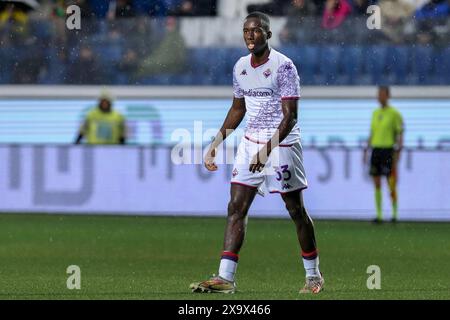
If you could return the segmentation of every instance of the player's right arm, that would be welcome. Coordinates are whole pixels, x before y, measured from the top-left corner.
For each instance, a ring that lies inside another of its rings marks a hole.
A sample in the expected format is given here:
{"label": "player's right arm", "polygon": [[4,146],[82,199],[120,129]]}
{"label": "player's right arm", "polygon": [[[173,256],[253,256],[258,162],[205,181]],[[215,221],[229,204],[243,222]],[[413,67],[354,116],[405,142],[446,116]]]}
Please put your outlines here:
{"label": "player's right arm", "polygon": [[234,97],[232,105],[219,131],[214,139],[211,144],[207,153],[205,157],[205,166],[209,171],[213,171],[217,170],[217,166],[214,161],[216,154],[216,150],[219,145],[237,128],[242,121],[244,117],[246,112],[245,99],[241,98]]}

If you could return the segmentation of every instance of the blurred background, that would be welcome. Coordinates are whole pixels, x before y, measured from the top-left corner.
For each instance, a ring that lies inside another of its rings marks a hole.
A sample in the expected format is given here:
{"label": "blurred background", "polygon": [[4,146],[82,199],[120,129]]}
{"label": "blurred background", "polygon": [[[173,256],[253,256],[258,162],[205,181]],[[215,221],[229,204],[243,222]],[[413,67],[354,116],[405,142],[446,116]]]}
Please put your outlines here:
{"label": "blurred background", "polygon": [[[259,10],[270,14],[273,32],[272,45],[289,56],[299,65],[304,85],[375,85],[381,83],[403,85],[445,85],[450,83],[450,25],[448,0],[244,0],[118,0],[34,1],[0,1],[1,84],[103,84],[128,85],[229,85],[232,68],[238,57],[245,53],[242,43],[241,24],[248,11]],[[81,30],[69,31],[66,27],[66,7],[76,3],[81,9]],[[374,4],[379,5],[382,21],[382,29],[367,29],[367,7]],[[328,19],[327,6],[339,6],[335,19]]]}
{"label": "blurred background", "polygon": [[[400,110],[405,120],[405,151],[400,162],[399,202],[400,220],[450,220],[450,151],[450,1],[446,0],[244,0],[105,0],[47,1],[0,1],[0,212],[44,212],[203,215],[225,215],[229,189],[230,166],[223,166],[217,174],[206,173],[201,164],[188,164],[202,158],[194,151],[184,157],[190,161],[176,166],[171,160],[172,147],[180,141],[179,130],[189,133],[191,145],[205,146],[221,125],[231,103],[232,67],[239,57],[247,54],[242,37],[242,22],[248,12],[259,10],[271,15],[272,46],[292,59],[299,70],[302,88],[299,117],[310,188],[304,193],[313,218],[370,219],[374,216],[373,189],[365,167],[362,163],[362,148],[368,136],[371,114],[378,105],[376,94],[377,85],[392,85],[392,105]],[[125,116],[127,136],[126,145],[86,147],[73,145],[79,129],[90,110],[95,107],[102,92],[107,92],[113,102],[113,108]],[[273,196],[256,200],[251,214],[259,216],[286,216],[280,198]],[[81,8],[81,30],[67,29],[67,7],[74,4]],[[381,29],[369,29],[367,7],[377,4],[381,15]],[[386,193],[385,208],[389,213],[389,197]]]}

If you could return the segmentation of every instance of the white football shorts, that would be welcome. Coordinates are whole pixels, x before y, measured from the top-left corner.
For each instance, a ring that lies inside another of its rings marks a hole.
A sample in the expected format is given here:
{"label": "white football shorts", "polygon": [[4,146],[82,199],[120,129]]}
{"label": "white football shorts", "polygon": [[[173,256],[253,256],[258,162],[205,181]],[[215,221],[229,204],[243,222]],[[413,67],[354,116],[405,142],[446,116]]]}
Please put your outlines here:
{"label": "white football shorts", "polygon": [[286,193],[307,188],[307,181],[303,164],[303,156],[301,143],[298,141],[291,144],[281,144],[272,151],[266,164],[262,171],[253,173],[249,171],[250,164],[254,156],[264,145],[264,143],[256,142],[245,136],[243,136],[238,148],[232,173],[231,184],[239,184],[251,187],[258,188],[258,193],[264,196],[266,192],[273,193]]}

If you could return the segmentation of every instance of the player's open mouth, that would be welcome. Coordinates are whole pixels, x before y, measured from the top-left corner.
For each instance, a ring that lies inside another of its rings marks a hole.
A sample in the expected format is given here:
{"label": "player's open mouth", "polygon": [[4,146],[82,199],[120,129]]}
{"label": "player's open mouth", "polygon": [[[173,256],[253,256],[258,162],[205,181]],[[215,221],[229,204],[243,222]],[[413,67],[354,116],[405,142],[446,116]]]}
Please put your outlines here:
{"label": "player's open mouth", "polygon": [[255,44],[253,43],[249,43],[247,46],[249,50],[253,50],[255,46]]}

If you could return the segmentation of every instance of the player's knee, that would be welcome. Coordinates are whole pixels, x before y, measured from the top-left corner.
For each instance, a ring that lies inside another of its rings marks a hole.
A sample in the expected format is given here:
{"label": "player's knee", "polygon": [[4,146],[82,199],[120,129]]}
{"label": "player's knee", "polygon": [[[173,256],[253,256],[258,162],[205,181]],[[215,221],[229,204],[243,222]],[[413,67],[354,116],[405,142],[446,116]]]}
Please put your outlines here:
{"label": "player's knee", "polygon": [[228,207],[228,216],[232,216],[235,218],[244,218],[246,215],[248,211],[249,205],[245,202],[233,201],[233,200],[229,202]]}

